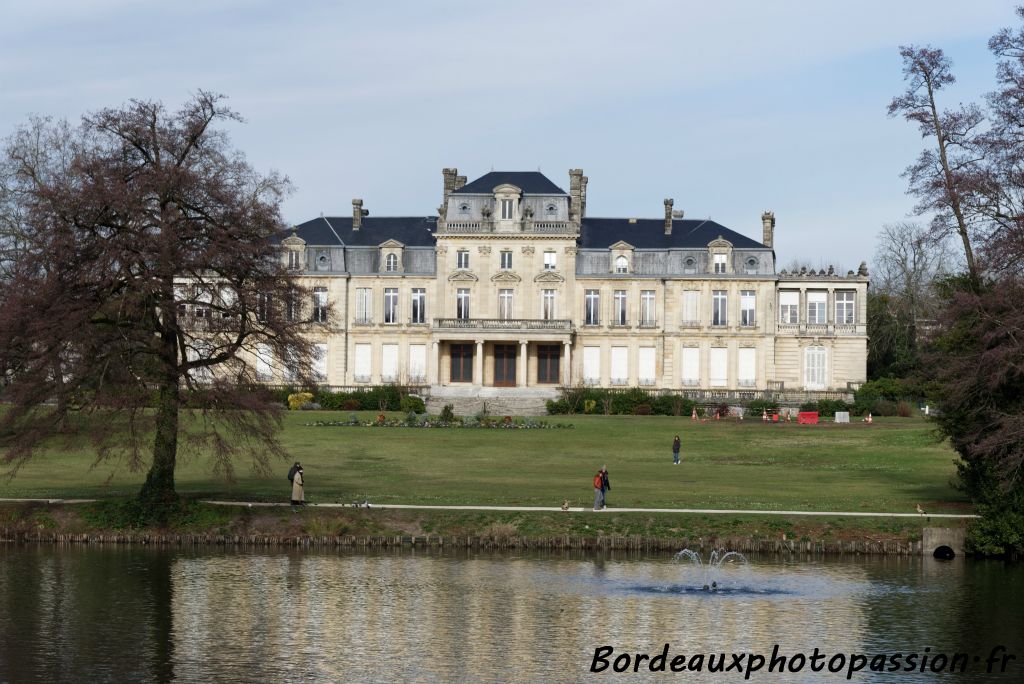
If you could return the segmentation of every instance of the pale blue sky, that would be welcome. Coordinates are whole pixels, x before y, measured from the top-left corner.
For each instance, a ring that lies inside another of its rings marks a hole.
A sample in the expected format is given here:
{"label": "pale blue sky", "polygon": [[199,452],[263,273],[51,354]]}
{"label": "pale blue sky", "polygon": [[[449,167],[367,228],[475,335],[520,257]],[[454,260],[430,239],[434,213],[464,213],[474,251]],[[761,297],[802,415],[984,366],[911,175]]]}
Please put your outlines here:
{"label": "pale blue sky", "polygon": [[760,240],[760,212],[772,208],[777,216],[776,251],[782,265],[796,259],[851,268],[874,253],[874,237],[883,223],[905,219],[912,206],[900,174],[922,147],[916,128],[884,115],[889,99],[903,88],[897,46],[906,43],[941,45],[953,60],[960,82],[947,101],[974,100],[993,86],[994,61],[985,46],[999,27],[1014,25],[1013,1],[716,2],[410,2],[131,2],[124,0],[0,1],[0,136],[6,137],[32,113],[77,119],[84,112],[138,98],[160,99],[173,109],[199,87],[224,93],[248,123],[232,128],[233,141],[258,169],[286,172],[297,189],[284,205],[286,219],[297,224],[320,214],[349,215],[352,197],[362,197],[373,215],[427,215],[440,204],[442,166],[457,166],[470,180],[490,170],[541,170],[566,190],[568,168],[581,167],[589,177],[588,216],[660,217],[665,196],[692,218],[710,218]]}

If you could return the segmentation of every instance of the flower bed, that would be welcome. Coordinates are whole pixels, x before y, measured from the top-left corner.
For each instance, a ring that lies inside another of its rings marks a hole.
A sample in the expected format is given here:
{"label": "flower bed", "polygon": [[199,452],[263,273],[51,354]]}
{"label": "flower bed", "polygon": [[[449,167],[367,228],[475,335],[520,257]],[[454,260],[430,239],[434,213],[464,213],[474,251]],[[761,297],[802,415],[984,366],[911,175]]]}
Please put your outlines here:
{"label": "flower bed", "polygon": [[435,416],[420,416],[411,413],[405,419],[389,418],[380,413],[374,420],[361,420],[353,413],[348,420],[318,421],[303,424],[310,427],[383,427],[406,428],[442,428],[465,429],[508,429],[512,430],[533,429],[572,429],[574,425],[559,423],[552,424],[542,420],[506,416],[502,418],[488,417],[457,418],[446,422]]}

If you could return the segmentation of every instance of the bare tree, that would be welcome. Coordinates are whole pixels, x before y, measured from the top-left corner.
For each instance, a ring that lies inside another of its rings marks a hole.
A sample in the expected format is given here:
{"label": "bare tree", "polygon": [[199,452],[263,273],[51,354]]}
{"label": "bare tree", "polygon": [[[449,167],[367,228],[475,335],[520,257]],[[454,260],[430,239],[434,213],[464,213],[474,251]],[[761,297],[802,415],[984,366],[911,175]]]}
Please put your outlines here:
{"label": "bare tree", "polygon": [[[79,126],[35,119],[8,140],[1,160],[3,226],[16,226],[18,247],[8,269],[8,284],[0,298],[0,359],[10,383],[3,397],[10,405],[0,420],[11,476],[42,442],[63,426],[66,417],[43,406],[51,401],[95,414],[86,421],[99,460],[120,453],[134,469],[150,466],[140,497],[149,504],[175,501],[174,473],[180,447],[213,453],[215,472],[233,476],[233,456],[246,455],[256,470],[266,471],[271,456],[285,456],[276,436],[280,415],[266,395],[250,390],[256,384],[253,355],[262,349],[308,378],[312,347],[301,335],[304,323],[297,305],[310,296],[290,280],[273,241],[284,229],[279,205],[289,186],[286,177],[256,173],[216,125],[241,118],[222,104],[222,96],[201,92],[172,114],[159,103],[138,101],[85,116]],[[143,442],[151,439],[150,459]],[[195,409],[182,421],[183,409]]]}
{"label": "bare tree", "polygon": [[933,285],[935,279],[949,272],[952,261],[947,241],[934,239],[927,229],[915,222],[900,222],[884,225],[877,238],[872,284],[875,290],[902,301],[914,318],[925,317],[932,318],[935,314],[935,293]]}
{"label": "bare tree", "polygon": [[907,120],[918,124],[923,138],[931,138],[935,146],[923,151],[916,162],[904,171],[909,183],[909,193],[918,197],[917,214],[934,213],[932,227],[937,237],[956,233],[961,240],[970,281],[974,287],[979,287],[980,275],[972,243],[977,217],[968,199],[979,179],[977,139],[978,130],[986,118],[980,108],[973,104],[939,112],[936,93],[955,81],[950,62],[940,48],[904,46],[899,49],[904,65],[904,77],[908,84],[906,92],[892,100],[888,108],[889,116],[901,115]]}

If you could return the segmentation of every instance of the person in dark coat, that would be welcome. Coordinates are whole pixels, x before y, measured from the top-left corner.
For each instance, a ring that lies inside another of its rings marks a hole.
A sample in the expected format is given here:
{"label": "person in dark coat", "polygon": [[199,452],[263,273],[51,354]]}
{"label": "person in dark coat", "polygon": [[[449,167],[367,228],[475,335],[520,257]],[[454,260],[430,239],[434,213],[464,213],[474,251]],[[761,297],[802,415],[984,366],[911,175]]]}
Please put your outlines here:
{"label": "person in dark coat", "polygon": [[600,469],[593,478],[594,494],[594,505],[593,510],[598,511],[602,509],[604,505],[604,493],[602,472]]}
{"label": "person in dark coat", "polygon": [[600,472],[602,484],[602,493],[601,497],[602,501],[602,509],[607,508],[607,493],[610,489],[610,483],[606,466],[603,466]]}
{"label": "person in dark coat", "polygon": [[679,435],[677,434],[674,439],[672,444],[673,460],[673,464],[677,466],[680,462],[680,458],[681,442]]}

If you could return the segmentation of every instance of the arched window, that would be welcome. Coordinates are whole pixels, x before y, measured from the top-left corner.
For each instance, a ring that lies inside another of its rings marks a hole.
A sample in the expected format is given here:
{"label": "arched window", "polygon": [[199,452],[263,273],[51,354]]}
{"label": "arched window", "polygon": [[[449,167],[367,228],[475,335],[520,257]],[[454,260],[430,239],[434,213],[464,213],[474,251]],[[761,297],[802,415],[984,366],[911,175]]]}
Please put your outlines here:
{"label": "arched window", "polygon": [[557,212],[557,208],[555,204],[548,204],[546,207],[546,215],[551,217],[555,216]]}
{"label": "arched window", "polygon": [[615,261],[615,273],[623,274],[628,272],[628,259],[624,256],[618,256]]}
{"label": "arched window", "polygon": [[805,388],[809,390],[820,390],[826,388],[827,380],[827,348],[819,346],[813,346],[805,348],[804,374],[805,382]]}
{"label": "arched window", "polygon": [[385,261],[385,270],[388,272],[392,272],[397,271],[398,267],[398,260],[397,255],[391,253],[386,256]]}

